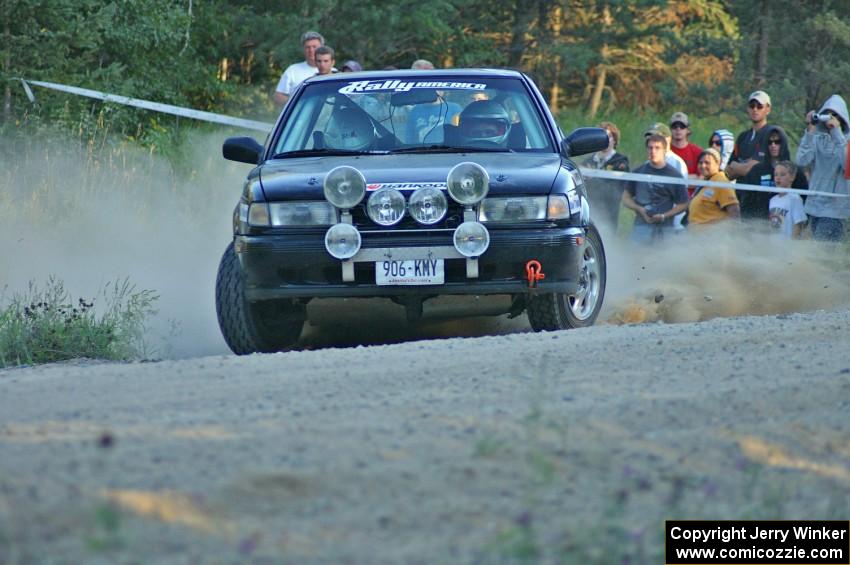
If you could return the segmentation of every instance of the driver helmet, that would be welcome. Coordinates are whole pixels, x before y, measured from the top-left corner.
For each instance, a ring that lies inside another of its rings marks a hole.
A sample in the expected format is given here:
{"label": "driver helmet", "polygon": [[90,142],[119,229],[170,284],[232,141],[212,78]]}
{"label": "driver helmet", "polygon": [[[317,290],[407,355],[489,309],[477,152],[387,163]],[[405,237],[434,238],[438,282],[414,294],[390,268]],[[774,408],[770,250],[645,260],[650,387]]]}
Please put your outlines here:
{"label": "driver helmet", "polygon": [[508,114],[504,107],[496,101],[488,100],[480,100],[471,103],[462,111],[459,117],[459,131],[462,137],[468,140],[486,141],[501,144],[506,141],[510,132],[511,122]]}
{"label": "driver helmet", "polygon": [[373,125],[369,118],[361,112],[351,108],[340,108],[333,112],[324,133],[324,140],[327,147],[333,149],[357,151],[364,150],[371,145],[375,137],[375,133]]}

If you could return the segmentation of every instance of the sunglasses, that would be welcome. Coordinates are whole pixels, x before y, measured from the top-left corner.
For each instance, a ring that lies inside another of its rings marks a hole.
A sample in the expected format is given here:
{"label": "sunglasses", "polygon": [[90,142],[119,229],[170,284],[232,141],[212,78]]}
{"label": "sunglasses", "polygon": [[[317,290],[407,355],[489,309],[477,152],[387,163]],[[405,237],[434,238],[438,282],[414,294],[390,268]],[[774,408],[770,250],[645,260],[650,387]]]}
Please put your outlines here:
{"label": "sunglasses", "polygon": [[768,141],[768,145],[781,145],[781,140],[777,139],[771,139]]}
{"label": "sunglasses", "polygon": [[764,105],[759,102],[755,100],[750,100],[747,106],[751,109],[755,108],[762,109],[764,108]]}
{"label": "sunglasses", "polygon": [[689,127],[683,123],[679,122],[673,122],[675,123],[671,124],[671,129],[686,129]]}
{"label": "sunglasses", "polygon": [[720,140],[714,139],[710,141],[710,145],[715,146],[721,146],[722,144],[722,142]]}

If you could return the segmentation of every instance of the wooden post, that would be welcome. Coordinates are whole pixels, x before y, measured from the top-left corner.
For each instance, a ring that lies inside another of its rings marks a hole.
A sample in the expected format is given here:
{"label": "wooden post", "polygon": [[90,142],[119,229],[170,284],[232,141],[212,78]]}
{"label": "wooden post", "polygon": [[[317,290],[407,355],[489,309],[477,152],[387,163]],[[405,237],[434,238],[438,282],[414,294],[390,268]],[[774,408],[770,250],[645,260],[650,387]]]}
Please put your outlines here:
{"label": "wooden post", "polygon": [[[4,11],[4,30],[3,34],[4,38],[5,53],[4,62],[4,72],[8,80],[11,67],[11,35],[9,21],[9,15],[7,11]],[[3,115],[4,123],[9,123],[11,120],[11,83],[6,79],[3,107]]]}
{"label": "wooden post", "polygon": [[756,67],[755,77],[757,86],[762,87],[766,83],[768,68],[768,59],[769,37],[771,14],[771,2],[768,0],[760,0],[759,5],[759,37],[757,46]]}

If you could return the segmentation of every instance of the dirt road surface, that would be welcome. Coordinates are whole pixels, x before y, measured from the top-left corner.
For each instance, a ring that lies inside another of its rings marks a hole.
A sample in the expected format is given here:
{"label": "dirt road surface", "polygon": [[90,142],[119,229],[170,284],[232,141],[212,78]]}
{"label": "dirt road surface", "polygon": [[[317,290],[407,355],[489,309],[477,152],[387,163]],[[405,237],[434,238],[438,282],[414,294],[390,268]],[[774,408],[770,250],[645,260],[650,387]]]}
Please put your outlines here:
{"label": "dirt road surface", "polygon": [[662,563],[662,521],[667,518],[848,518],[850,475],[850,379],[850,311],[843,309],[800,314],[720,319],[699,323],[604,326],[565,332],[428,340],[388,345],[249,356],[218,356],[137,364],[77,363],[0,371],[0,563],[497,563],[501,562]]}

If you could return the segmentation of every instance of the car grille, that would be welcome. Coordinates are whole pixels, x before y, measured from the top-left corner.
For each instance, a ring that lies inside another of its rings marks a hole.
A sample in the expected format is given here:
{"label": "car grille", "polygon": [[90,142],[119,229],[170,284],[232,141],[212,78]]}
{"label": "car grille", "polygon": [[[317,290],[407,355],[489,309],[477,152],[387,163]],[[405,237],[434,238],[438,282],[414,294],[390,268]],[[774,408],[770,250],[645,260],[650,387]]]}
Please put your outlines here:
{"label": "car grille", "polygon": [[351,210],[353,223],[359,230],[374,231],[423,230],[446,229],[453,229],[460,225],[463,221],[463,207],[449,198],[447,215],[441,221],[435,224],[425,225],[419,223],[406,211],[404,216],[400,222],[391,226],[382,226],[372,221],[367,214],[365,201],[360,204]]}

